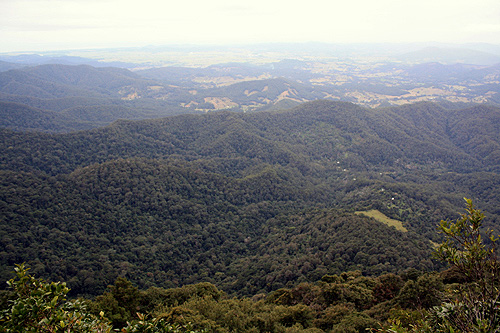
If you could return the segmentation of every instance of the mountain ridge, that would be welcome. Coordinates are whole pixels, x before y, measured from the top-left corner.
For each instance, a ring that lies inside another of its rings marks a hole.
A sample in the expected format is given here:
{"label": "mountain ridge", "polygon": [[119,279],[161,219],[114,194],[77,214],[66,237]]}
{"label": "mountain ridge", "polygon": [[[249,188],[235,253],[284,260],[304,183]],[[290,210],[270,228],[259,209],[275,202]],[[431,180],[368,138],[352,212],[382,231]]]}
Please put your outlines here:
{"label": "mountain ridge", "polygon": [[[340,143],[344,152],[351,152],[366,157],[375,150],[380,150],[378,160],[371,160],[370,163],[382,163],[386,160],[394,166],[395,161],[394,154],[400,155],[403,148],[409,161],[423,166],[431,159],[443,163],[452,169],[457,161],[461,160],[463,165],[475,165],[475,168],[481,168],[482,163],[466,151],[462,150],[461,138],[457,136],[461,129],[445,123],[461,116],[461,111],[450,111],[428,103],[407,106],[391,110],[404,110],[398,116],[409,117],[413,124],[406,119],[403,123],[390,113],[380,110],[365,108],[346,102],[317,101],[305,103],[288,111],[249,113],[218,112],[204,115],[182,115],[154,120],[138,121],[118,121],[107,127],[89,132],[66,136],[85,137],[93,133],[107,136],[111,139],[114,132],[130,137],[118,144],[124,146],[136,139],[151,148],[144,147],[136,151],[137,156],[143,156],[146,151],[150,151],[153,156],[158,157],[152,148],[161,142],[161,147],[173,147],[167,154],[176,152],[193,156],[211,155],[207,150],[211,144],[223,144],[217,153],[219,157],[242,156],[251,157],[252,148],[242,138],[262,143],[259,149],[264,152],[270,144],[270,140],[284,143],[288,151],[303,152],[308,142],[300,139],[294,131],[307,131],[309,140],[313,138],[320,145]],[[465,121],[469,121],[468,114],[476,110],[485,110],[481,119],[488,117],[497,118],[500,110],[494,107],[478,107],[465,112]],[[434,124],[428,129],[425,120],[432,108],[441,113],[441,125]],[[321,125],[326,130],[325,135],[333,136],[322,144],[318,135],[323,131],[309,131],[308,127]],[[490,131],[484,134],[492,137],[488,146],[495,147],[496,134]],[[262,158],[273,159],[273,153],[265,153]],[[496,169],[495,163],[488,163],[485,167]],[[334,146],[330,146],[333,152],[337,150]],[[51,138],[65,138],[57,135]],[[243,149],[243,142],[249,148]],[[229,138],[227,133],[235,133]],[[441,131],[435,131],[436,125]],[[364,168],[358,162],[358,168]],[[370,144],[373,149],[366,149]],[[238,152],[235,147],[243,150]]]}

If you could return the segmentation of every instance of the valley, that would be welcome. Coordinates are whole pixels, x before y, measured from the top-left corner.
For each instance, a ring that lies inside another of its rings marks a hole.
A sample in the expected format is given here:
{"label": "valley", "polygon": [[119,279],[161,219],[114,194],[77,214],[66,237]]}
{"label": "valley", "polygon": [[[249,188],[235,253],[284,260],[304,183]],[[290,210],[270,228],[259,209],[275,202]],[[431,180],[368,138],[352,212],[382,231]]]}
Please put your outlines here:
{"label": "valley", "polygon": [[[138,109],[135,118],[148,118],[190,112],[196,113],[230,109],[244,112],[291,107],[299,103],[321,99],[346,101],[369,107],[386,107],[426,101],[436,102],[448,107],[464,107],[475,103],[499,105],[500,68],[500,56],[482,51],[484,46],[476,49],[452,49],[442,46],[422,48],[418,45],[374,46],[370,48],[343,45],[315,44],[275,46],[261,45],[230,48],[218,48],[181,46],[155,49],[119,49],[68,51],[63,53],[0,55],[0,92],[2,101],[25,103],[19,96],[29,95],[34,98],[55,99],[54,92],[28,91],[34,84],[57,85],[63,94],[108,99],[100,103],[117,104]],[[74,78],[69,81],[60,77],[68,70]],[[117,118],[133,119],[129,114],[116,114]],[[109,80],[113,85],[102,86],[104,80]],[[140,111],[145,108],[149,109],[148,115]],[[492,45],[488,51],[498,52]],[[39,106],[31,102],[28,106]]]}
{"label": "valley", "polygon": [[[23,262],[33,275],[48,281],[66,281],[69,299],[84,298],[91,314],[118,329],[138,324],[138,309],[146,314],[140,325],[174,324],[184,333],[192,323],[201,332],[343,332],[349,329],[389,327],[388,319],[401,319],[413,313],[430,313],[433,306],[441,304],[453,284],[465,279],[433,254],[445,238],[438,228],[441,220],[455,221],[468,197],[487,215],[482,227],[500,233],[500,70],[495,56],[463,52],[433,52],[435,58],[422,60],[422,53],[367,55],[362,49],[344,50],[344,56],[316,44],[315,53],[273,49],[252,53],[247,50],[203,51],[158,50],[145,62],[140,50],[80,51],[72,55],[32,55],[0,57],[0,76],[0,302],[4,309],[12,297],[6,283]],[[479,63],[462,62],[474,58]]]}

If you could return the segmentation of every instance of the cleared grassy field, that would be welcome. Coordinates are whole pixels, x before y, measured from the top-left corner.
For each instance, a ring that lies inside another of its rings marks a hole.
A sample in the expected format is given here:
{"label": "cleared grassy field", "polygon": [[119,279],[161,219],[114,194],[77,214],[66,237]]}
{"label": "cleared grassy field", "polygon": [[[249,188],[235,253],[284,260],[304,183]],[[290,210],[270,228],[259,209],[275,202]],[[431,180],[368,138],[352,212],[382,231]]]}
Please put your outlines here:
{"label": "cleared grassy field", "polygon": [[370,210],[368,211],[356,211],[355,214],[359,215],[363,215],[374,218],[374,219],[387,225],[395,227],[398,230],[403,232],[407,232],[408,230],[403,226],[401,221],[392,219],[388,217],[379,211],[377,210]]}

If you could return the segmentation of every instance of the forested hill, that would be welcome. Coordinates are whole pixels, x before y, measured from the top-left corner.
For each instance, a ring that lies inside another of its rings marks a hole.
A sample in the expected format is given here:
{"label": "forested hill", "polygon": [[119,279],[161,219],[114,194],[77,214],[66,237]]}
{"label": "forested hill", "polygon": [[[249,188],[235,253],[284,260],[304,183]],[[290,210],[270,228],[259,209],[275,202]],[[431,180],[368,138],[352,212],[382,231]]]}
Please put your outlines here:
{"label": "forested hill", "polygon": [[268,163],[307,169],[311,172],[333,167],[340,167],[358,171],[390,171],[410,169],[437,169],[457,172],[468,171],[500,171],[500,108],[484,106],[461,110],[448,110],[431,103],[422,103],[390,109],[371,109],[344,102],[315,101],[284,112],[239,113],[221,112],[203,115],[186,115],[146,121],[118,121],[109,127],[87,131],[57,135],[34,133],[16,133],[6,130],[2,131],[2,168],[29,171],[38,170],[50,174],[68,173],[77,168],[118,158],[140,157],[149,158],[177,158],[192,160],[210,158],[246,160],[250,164]]}
{"label": "forested hill", "polygon": [[[65,134],[23,133],[4,129],[0,131],[0,203],[2,211],[0,235],[1,274],[4,279],[15,263],[29,261],[36,275],[67,281],[75,294],[98,294],[118,276],[125,276],[142,287],[154,285],[168,287],[202,281],[213,282],[228,292],[249,295],[278,288],[304,280],[314,281],[325,275],[355,269],[371,274],[400,271],[412,267],[424,270],[438,268],[430,259],[431,240],[439,240],[435,231],[438,220],[455,217],[465,195],[481,203],[493,227],[500,221],[499,130],[500,109],[486,106],[450,111],[429,102],[388,109],[370,109],[343,102],[315,101],[285,111],[250,113],[215,112],[203,115],[185,115],[145,121],[118,121],[104,128]],[[375,209],[401,222],[407,233],[354,212]]]}
{"label": "forested hill", "polygon": [[141,87],[152,83],[152,81],[144,79],[128,70],[110,67],[102,68],[97,68],[86,65],[73,66],[55,64],[51,65],[46,65],[30,67],[0,73],[0,88],[3,93],[22,96],[26,96],[42,98],[61,98],[71,96],[96,97],[121,97],[120,90],[127,86],[134,86]]}
{"label": "forested hill", "polygon": [[183,92],[176,88],[160,86],[157,82],[143,78],[129,70],[111,67],[97,68],[86,65],[73,66],[57,64],[51,64],[23,68],[0,72],[0,126],[22,131],[31,130],[55,132],[67,132],[104,126],[117,119],[149,119],[190,112],[178,105],[176,98],[182,98]]}

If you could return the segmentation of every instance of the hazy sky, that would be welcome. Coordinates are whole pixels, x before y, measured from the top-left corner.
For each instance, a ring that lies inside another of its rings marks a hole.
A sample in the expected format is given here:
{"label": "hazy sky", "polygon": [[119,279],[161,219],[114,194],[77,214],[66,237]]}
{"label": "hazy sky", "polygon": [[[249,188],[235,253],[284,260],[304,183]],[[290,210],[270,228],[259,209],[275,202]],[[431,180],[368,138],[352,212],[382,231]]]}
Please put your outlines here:
{"label": "hazy sky", "polygon": [[0,52],[37,50],[42,51],[59,49],[177,44],[218,44],[272,42],[303,42],[308,41],[331,42],[427,42],[431,41],[457,43],[466,42],[484,42],[500,44],[500,0],[494,0],[273,0],[133,0],[0,0]]}

